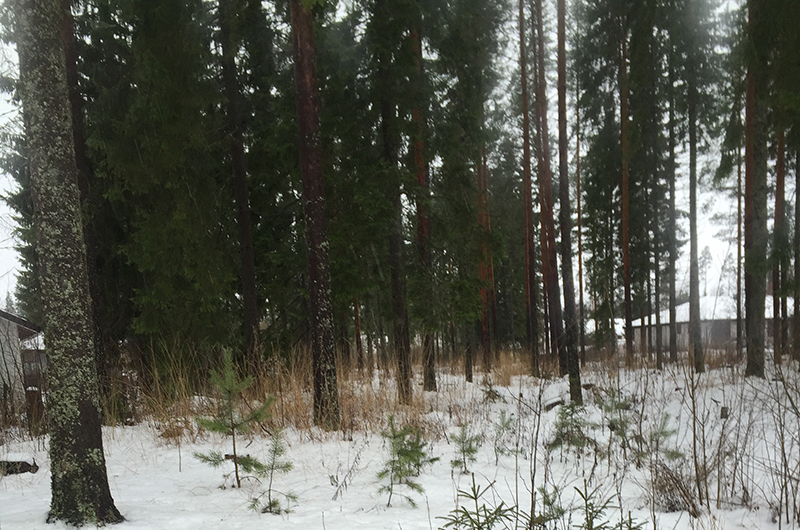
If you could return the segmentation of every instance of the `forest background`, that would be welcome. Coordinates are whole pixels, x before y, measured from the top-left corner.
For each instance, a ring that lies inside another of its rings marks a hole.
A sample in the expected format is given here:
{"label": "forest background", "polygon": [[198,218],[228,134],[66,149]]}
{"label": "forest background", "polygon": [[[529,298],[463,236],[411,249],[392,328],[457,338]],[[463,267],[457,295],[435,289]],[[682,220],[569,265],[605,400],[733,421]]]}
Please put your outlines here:
{"label": "forest background", "polygon": [[[695,207],[677,202],[672,182],[691,180],[702,179],[717,186],[713,194],[729,196],[745,167],[745,75],[749,61],[763,69],[758,79],[757,226],[764,228],[750,273],[761,280],[775,267],[774,290],[786,294],[795,286],[791,265],[791,225],[781,204],[783,226],[767,239],[766,194],[786,195],[779,181],[796,165],[796,39],[781,8],[763,9],[749,27],[743,7],[696,2],[586,2],[570,7],[563,78],[553,83],[553,13],[539,3],[377,1],[314,4],[315,40],[332,310],[329,317],[343,362],[364,363],[364,352],[409,351],[411,337],[443,354],[480,353],[485,367],[501,346],[528,350],[535,366],[539,351],[558,353],[565,373],[566,347],[577,348],[579,321],[593,319],[595,332],[579,341],[593,350],[617,349],[614,318],[635,319],[688,297],[673,281],[678,255],[691,252],[692,290],[699,291],[700,248],[673,218],[697,219]],[[219,347],[230,347],[252,360],[277,359],[290,363],[295,347],[308,343],[312,326],[307,278],[288,3],[210,2],[76,2],[71,7],[75,49],[67,51],[87,238],[99,358],[108,372],[122,359],[155,372],[176,349],[218,355]],[[20,185],[7,199],[16,212],[21,263],[16,295],[17,308],[34,322],[42,321],[24,138],[13,127],[5,132],[4,168]],[[547,85],[563,88],[566,121],[557,141],[547,131],[556,101]],[[536,185],[525,188],[532,151]],[[725,260],[728,274],[744,264]],[[528,95],[533,125],[525,124]],[[3,84],[13,94],[13,77]]]}

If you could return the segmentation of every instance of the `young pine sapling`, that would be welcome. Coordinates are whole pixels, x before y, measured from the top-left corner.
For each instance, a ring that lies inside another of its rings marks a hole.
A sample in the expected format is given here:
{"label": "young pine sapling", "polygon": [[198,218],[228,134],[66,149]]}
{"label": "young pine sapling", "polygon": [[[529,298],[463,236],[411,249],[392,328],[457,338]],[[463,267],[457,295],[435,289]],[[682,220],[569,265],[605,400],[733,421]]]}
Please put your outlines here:
{"label": "young pine sapling", "polygon": [[232,445],[232,455],[224,455],[216,450],[205,453],[195,452],[194,455],[197,459],[218,468],[227,460],[233,460],[236,486],[241,489],[240,468],[243,472],[263,476],[268,470],[263,463],[248,455],[239,455],[237,451],[237,436],[248,433],[253,425],[266,421],[269,416],[268,410],[275,399],[271,397],[259,406],[244,415],[240,414],[240,407],[244,391],[251,386],[253,379],[251,375],[241,380],[237,373],[229,350],[224,350],[222,370],[213,372],[209,380],[220,396],[218,409],[213,418],[196,418],[198,425],[206,430],[230,436]]}
{"label": "young pine sapling", "polygon": [[[284,441],[283,433],[279,428],[272,432],[270,439],[270,445],[267,460],[264,465],[265,469],[264,476],[267,482],[267,489],[259,496],[251,499],[251,508],[266,513],[279,514],[289,511],[281,508],[279,500],[273,496],[277,493],[284,496],[288,504],[297,501],[297,496],[291,492],[287,493],[280,492],[273,489],[274,479],[276,474],[285,474],[290,472],[293,468],[292,462],[287,460],[281,460],[286,453],[286,445]],[[265,497],[266,501],[262,501]]]}
{"label": "young pine sapling", "polygon": [[472,474],[472,482],[470,490],[458,490],[458,497],[468,501],[466,505],[458,505],[447,517],[438,517],[446,522],[441,529],[472,530],[491,530],[498,524],[502,524],[506,528],[514,521],[515,508],[506,506],[503,502],[494,507],[488,506],[482,499],[485,494],[493,489],[494,483],[483,489],[476,484],[474,474]]}
{"label": "young pine sapling", "polygon": [[[389,416],[388,423],[388,429],[382,432],[383,439],[388,442],[389,456],[384,465],[377,475],[378,480],[388,480],[388,484],[382,485],[379,489],[379,493],[389,493],[387,507],[391,507],[391,501],[397,486],[404,485],[416,493],[422,494],[424,490],[420,484],[414,480],[420,473],[423,468],[436,462],[438,458],[430,457],[427,452],[427,444],[422,440],[420,431],[411,426],[407,425],[398,430],[393,416]],[[412,506],[417,507],[414,501],[410,496],[397,493],[409,502]]]}
{"label": "young pine sapling", "polygon": [[459,432],[452,437],[455,444],[455,457],[451,462],[452,469],[460,469],[461,473],[469,473],[468,464],[476,461],[476,455],[481,443],[481,437],[478,435],[470,435],[467,423],[461,423]]}

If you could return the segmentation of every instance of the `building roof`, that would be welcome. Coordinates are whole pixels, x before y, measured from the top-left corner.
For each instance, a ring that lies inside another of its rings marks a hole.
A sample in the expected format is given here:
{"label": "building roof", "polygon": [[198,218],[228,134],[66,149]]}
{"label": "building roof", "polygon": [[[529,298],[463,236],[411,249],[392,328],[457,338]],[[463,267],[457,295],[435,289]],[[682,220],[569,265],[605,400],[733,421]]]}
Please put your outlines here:
{"label": "building roof", "polygon": [[2,310],[0,310],[0,318],[16,324],[18,328],[19,338],[21,340],[26,340],[42,332],[42,328],[37,325],[24,318]]}
{"label": "building roof", "polygon": [[[736,302],[735,298],[728,296],[705,296],[700,298],[700,321],[728,320],[736,320]],[[676,323],[689,323],[689,303],[687,302],[676,306]],[[772,295],[767,295],[765,302],[765,317],[770,320],[773,316],[773,299]],[[661,323],[669,323],[669,313],[668,309],[663,309],[660,314]],[[787,297],[788,312],[790,316],[793,314],[793,297]],[[641,319],[636,319],[633,324],[636,327],[642,325]],[[653,324],[656,322],[655,313],[652,317]],[[742,310],[744,313],[744,301],[742,301]]]}

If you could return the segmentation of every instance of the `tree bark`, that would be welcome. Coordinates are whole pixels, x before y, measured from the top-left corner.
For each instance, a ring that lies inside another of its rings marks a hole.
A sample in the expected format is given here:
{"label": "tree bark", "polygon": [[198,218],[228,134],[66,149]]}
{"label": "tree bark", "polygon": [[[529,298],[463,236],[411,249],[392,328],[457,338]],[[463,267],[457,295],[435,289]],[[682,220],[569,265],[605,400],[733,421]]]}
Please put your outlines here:
{"label": "tree bark", "polygon": [[[61,0],[61,7],[64,14],[62,21],[62,37],[66,58],[66,74],[72,120],[72,128],[81,204],[86,212],[90,194],[93,171],[86,152],[85,134],[83,110],[84,102],[79,88],[78,53],[74,33],[74,20],[71,12],[72,0]],[[95,226],[90,214],[84,221],[84,237],[86,248],[89,289],[92,308],[92,317],[95,354],[101,395],[106,397],[110,391],[110,374],[114,360],[111,355],[118,348],[108,347],[106,331],[102,317],[104,313],[105,301],[96,265],[98,256]]]}
{"label": "tree bark", "polygon": [[629,219],[629,175],[628,132],[628,92],[627,53],[627,37],[625,25],[621,24],[620,30],[621,34],[621,51],[619,69],[621,140],[622,164],[622,231],[624,303],[625,325],[626,363],[630,366],[633,362],[633,334],[631,288],[630,240]]}
{"label": "tree bark", "polygon": [[52,480],[52,498],[48,522],[60,521],[72,525],[117,523],[123,520],[113,501],[108,483],[102,438],[97,367],[94,356],[91,307],[71,111],[66,74],[66,57],[61,35],[64,14],[60,0],[21,0],[15,4],[17,47],[20,63],[20,87],[30,158],[30,168],[39,254],[40,275],[49,365],[48,413]]}
{"label": "tree bark", "polygon": [[651,309],[655,312],[656,340],[655,351],[656,349],[656,368],[660,371],[663,367],[663,333],[661,317],[661,275],[660,264],[661,260],[660,243],[661,239],[660,234],[660,228],[658,224],[659,211],[658,206],[658,200],[654,200],[653,215],[655,221],[653,224],[653,243],[654,249],[653,253],[654,271],[655,307]]}
{"label": "tree bark", "polygon": [[353,303],[354,307],[355,336],[357,367],[358,371],[360,372],[364,370],[366,364],[363,346],[362,335],[360,312],[360,305],[358,297],[356,296]]}
{"label": "tree bark", "polygon": [[743,232],[742,187],[742,166],[741,145],[737,151],[738,155],[737,166],[737,294],[736,307],[737,305],[736,324],[736,350],[737,360],[741,360],[743,353],[742,299],[742,276],[743,272],[742,267]]}
{"label": "tree bark", "polygon": [[581,171],[581,159],[580,146],[581,132],[580,109],[580,90],[576,87],[576,186],[577,216],[578,252],[579,303],[578,312],[580,359],[581,365],[585,365],[586,359],[585,336],[584,295],[583,270],[582,216]]}
{"label": "tree bark", "polygon": [[[800,361],[800,280],[800,249],[800,230],[796,229],[800,226],[800,200],[795,199],[795,214],[794,249],[794,276],[795,280],[794,285],[794,305],[793,328],[793,347],[792,354],[794,360]],[[800,191],[800,149],[796,153],[795,178],[795,189]]]}
{"label": "tree bark", "polygon": [[[417,213],[417,238],[419,258],[426,281],[429,285],[432,272],[432,260],[429,246],[430,222],[428,211],[429,189],[429,180],[424,155],[424,122],[422,113],[423,101],[423,63],[420,28],[422,22],[420,14],[415,19],[415,23],[410,32],[410,39],[414,57],[414,79],[415,99],[412,111],[412,122],[414,126],[413,149],[415,171],[418,188]],[[423,391],[437,391],[435,363],[434,339],[426,310],[426,317],[422,323],[423,331]]]}
{"label": "tree bark", "polygon": [[[391,184],[387,187],[392,207],[388,238],[392,302],[393,347],[397,362],[397,371],[398,401],[402,404],[410,404],[412,397],[410,351],[410,342],[408,322],[402,215],[401,186],[400,173],[398,167],[398,154],[400,147],[400,135],[398,124],[396,90],[392,83],[395,77],[392,50],[393,43],[383,40],[377,47],[376,55],[377,63],[378,103],[380,115],[381,159]],[[391,9],[386,0],[377,0],[374,5],[373,20],[378,34],[382,36],[390,35],[387,28],[391,21]]]}
{"label": "tree bark", "polygon": [[320,140],[319,109],[315,68],[315,55],[313,31],[313,16],[309,7],[304,6],[302,0],[291,0],[291,19],[297,105],[300,163],[302,178],[308,266],[308,281],[314,379],[314,420],[317,425],[334,431],[340,424],[340,416],[331,295],[327,231],[322,168],[322,152]]}
{"label": "tree bark", "polygon": [[572,227],[569,179],[568,174],[568,149],[566,99],[565,0],[558,0],[557,9],[557,59],[558,80],[557,85],[558,99],[559,151],[559,194],[560,210],[559,215],[561,235],[561,260],[564,301],[564,338],[567,360],[567,367],[569,379],[570,396],[572,403],[583,404],[582,395],[580,369],[577,346],[577,327],[572,260],[571,226]]}
{"label": "tree bark", "polygon": [[537,89],[536,96],[538,112],[537,117],[539,124],[539,141],[541,150],[539,168],[539,181],[541,212],[541,228],[545,245],[547,263],[546,272],[547,277],[546,281],[549,325],[552,345],[558,355],[560,374],[565,376],[568,372],[568,362],[564,334],[558,276],[557,252],[555,240],[554,213],[554,205],[550,164],[550,150],[547,120],[546,84],[544,53],[543,19],[542,0],[536,0],[536,9],[538,49]]}
{"label": "tree bark", "polygon": [[481,301],[480,338],[483,367],[487,374],[491,372],[492,362],[490,327],[490,272],[489,265],[491,260],[489,246],[490,232],[488,202],[488,187],[487,170],[485,162],[485,148],[482,144],[479,152],[476,170],[478,207],[479,243],[480,256],[479,267],[479,274],[480,288],[479,293]]}
{"label": "tree bark", "polygon": [[[765,374],[764,335],[765,328],[766,264],[766,181],[767,167],[765,106],[762,100],[764,96],[763,73],[757,54],[753,54],[748,65],[747,80],[745,137],[746,135],[745,158],[745,209],[744,226],[745,240],[744,244],[745,274],[745,330],[747,350],[747,360],[745,375],[763,378]],[[749,19],[748,24],[751,30],[756,26],[759,7],[757,0],[748,0]]]}
{"label": "tree bark", "polygon": [[536,260],[535,255],[531,163],[530,130],[529,104],[527,83],[528,84],[525,23],[523,0],[519,0],[518,4],[519,14],[519,33],[521,85],[523,128],[523,194],[524,216],[525,290],[526,316],[526,332],[527,348],[531,361],[531,373],[535,376],[539,376],[538,325],[538,319],[536,313],[537,301],[535,295],[536,277],[535,268]]}
{"label": "tree bark", "polygon": [[669,249],[668,273],[669,293],[669,354],[670,362],[677,363],[678,359],[677,345],[676,298],[676,279],[677,247],[676,204],[676,132],[675,99],[674,95],[675,87],[675,76],[671,57],[669,63],[669,159],[668,163],[669,195],[669,218],[668,227]]}
{"label": "tree bark", "polygon": [[261,365],[261,354],[258,343],[259,317],[255,268],[255,256],[244,146],[244,129],[242,121],[241,96],[235,60],[238,51],[233,39],[233,28],[238,15],[231,0],[218,0],[220,32],[220,42],[222,50],[222,74],[225,97],[227,101],[226,116],[229,145],[233,174],[234,194],[237,211],[237,223],[239,234],[240,264],[240,279],[242,291],[243,315],[243,325],[246,342],[246,348],[244,359],[256,371]]}
{"label": "tree bark", "polygon": [[774,363],[779,366],[784,351],[783,334],[783,315],[781,314],[782,302],[784,298],[782,291],[783,284],[782,277],[785,270],[783,257],[785,244],[784,224],[785,166],[785,133],[779,125],[777,144],[776,181],[774,232],[773,295],[773,339]]}
{"label": "tree bark", "polygon": [[690,356],[694,362],[696,373],[701,373],[705,371],[705,367],[701,331],[701,322],[699,298],[699,278],[697,220],[697,102],[698,97],[695,76],[691,64],[688,74],[688,120],[690,153],[690,273]]}

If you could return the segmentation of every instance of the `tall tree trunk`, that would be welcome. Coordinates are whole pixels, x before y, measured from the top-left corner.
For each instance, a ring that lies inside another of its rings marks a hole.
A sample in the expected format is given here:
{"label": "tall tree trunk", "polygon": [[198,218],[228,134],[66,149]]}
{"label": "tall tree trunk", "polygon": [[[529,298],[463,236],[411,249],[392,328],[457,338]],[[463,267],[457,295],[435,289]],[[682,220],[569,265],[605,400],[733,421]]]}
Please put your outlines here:
{"label": "tall tree trunk", "polygon": [[240,279],[242,291],[243,315],[243,324],[246,341],[245,360],[256,370],[261,364],[261,353],[258,346],[259,312],[258,308],[255,266],[255,256],[244,147],[244,130],[242,121],[241,96],[235,62],[238,48],[233,39],[232,30],[238,17],[236,9],[231,0],[219,0],[218,4],[222,58],[222,74],[225,96],[227,100],[226,117],[233,173],[234,194],[237,210],[237,222],[239,233],[240,263]]}
{"label": "tall tree trunk", "polygon": [[625,328],[626,362],[629,366],[633,364],[633,334],[631,288],[630,240],[629,225],[629,191],[628,112],[627,32],[624,24],[621,24],[621,52],[619,68],[620,102],[621,136],[622,168],[622,239]]}
{"label": "tall tree trunk", "polygon": [[677,238],[676,213],[676,142],[675,89],[675,76],[671,56],[669,66],[669,149],[668,174],[669,184],[668,241],[669,251],[668,272],[669,294],[669,354],[670,362],[677,363],[678,359],[677,342],[678,335],[676,317],[676,307],[677,301],[676,288]]}
{"label": "tall tree trunk", "polygon": [[559,215],[561,235],[561,260],[564,301],[564,337],[567,359],[567,367],[569,378],[570,396],[572,403],[583,404],[577,342],[577,325],[572,262],[571,215],[570,190],[568,174],[568,148],[566,102],[566,61],[565,38],[565,0],[558,0],[557,9],[557,59],[558,80],[557,85],[558,99],[559,151],[559,194],[560,210]]}
{"label": "tall tree trunk", "polygon": [[[489,299],[491,318],[491,336],[492,351],[495,362],[499,362],[499,350],[500,346],[498,316],[496,293],[496,287],[494,270],[493,255],[490,248],[489,255],[488,269],[489,291]],[[491,237],[491,219],[489,216],[488,225],[489,234]],[[484,157],[484,167],[486,167],[486,161]],[[488,177],[488,170],[486,170],[486,174]]]}
{"label": "tall tree trunk", "polygon": [[38,244],[41,287],[49,365],[48,413],[52,488],[51,507],[48,522],[60,521],[72,525],[117,523],[123,520],[113,501],[108,482],[102,440],[97,368],[94,357],[91,306],[72,123],[66,72],[65,52],[61,38],[63,14],[61,0],[22,0],[15,4],[17,48],[20,68],[20,91],[30,156],[30,170]]}
{"label": "tall tree trunk", "polygon": [[474,364],[476,336],[476,328],[479,332],[480,326],[480,322],[479,320],[475,322],[474,326],[469,324],[465,325],[466,331],[465,369],[465,378],[466,382],[473,382],[474,374]]}
{"label": "tall tree trunk", "polygon": [[403,258],[402,219],[402,208],[399,183],[393,190],[393,217],[389,239],[390,274],[391,278],[393,333],[393,344],[398,366],[397,380],[398,388],[398,401],[403,404],[410,404],[412,399],[411,372],[411,366],[409,346],[409,334],[406,304],[406,285]]}
{"label": "tall tree trunk", "polygon": [[[646,290],[646,300],[645,304],[646,314],[646,343],[644,349],[647,361],[652,359],[653,346],[652,342],[653,336],[652,307],[653,309],[652,294],[652,281],[650,271],[647,269]],[[648,265],[647,268],[649,269],[650,264],[649,260],[651,252],[650,251],[650,244],[649,235],[644,249],[647,256]],[[645,201],[649,203],[649,195],[645,189]],[[644,315],[641,319],[641,321],[644,327]],[[650,216],[648,213],[648,219]]]}
{"label": "tall tree trunk", "polygon": [[340,426],[340,416],[331,295],[327,232],[327,221],[325,209],[322,167],[322,151],[320,141],[319,110],[315,68],[315,56],[312,11],[300,0],[291,0],[291,19],[297,105],[300,164],[302,179],[308,267],[308,281],[314,379],[314,420],[316,425],[333,430]]}
{"label": "tall tree trunk", "polygon": [[359,372],[363,371],[365,367],[365,358],[362,339],[362,335],[359,300],[356,295],[353,302],[354,306],[355,336],[357,364],[357,368]]}
{"label": "tall tree trunk", "polygon": [[527,349],[531,359],[531,373],[535,376],[539,376],[538,325],[538,319],[536,313],[536,307],[537,301],[535,296],[536,282],[535,263],[536,265],[534,238],[531,163],[530,130],[528,91],[527,85],[528,81],[524,8],[523,0],[519,0],[518,4],[519,14],[519,33],[521,86],[523,128],[523,184],[525,277],[526,329]]}
{"label": "tall tree trunk", "polygon": [[337,330],[339,347],[339,359],[341,368],[340,372],[344,375],[345,378],[349,377],[352,366],[351,359],[351,347],[349,339],[347,316],[347,312],[342,311],[335,315],[338,322],[338,332]]}
{"label": "tall tree trunk", "polygon": [[490,262],[489,240],[490,236],[489,227],[488,194],[487,169],[485,163],[485,146],[482,145],[479,152],[476,170],[477,186],[479,237],[479,249],[480,253],[479,272],[481,309],[480,326],[479,331],[483,364],[483,368],[487,374],[491,372],[492,364],[492,358],[490,334],[490,295],[489,260]]}
{"label": "tall tree trunk", "polygon": [[701,331],[701,320],[699,298],[699,278],[697,220],[697,103],[698,97],[694,72],[690,70],[688,85],[688,119],[690,154],[690,282],[690,356],[694,361],[696,373],[701,373],[705,371],[704,356]]}
{"label": "tall tree trunk", "polygon": [[585,335],[584,294],[583,271],[582,219],[581,168],[581,157],[580,146],[581,132],[580,109],[580,90],[576,87],[576,189],[577,211],[578,253],[579,300],[578,316],[579,324],[579,333],[580,357],[581,365],[585,364],[586,360]]}
{"label": "tall tree trunk", "polygon": [[774,364],[779,365],[784,352],[783,333],[783,320],[781,312],[783,296],[782,290],[783,286],[782,277],[782,272],[785,268],[783,259],[785,243],[784,225],[785,165],[785,133],[779,125],[777,144],[776,181],[774,232],[773,295],[773,338]]}
{"label": "tall tree trunk", "polygon": [[[766,94],[764,90],[763,67],[759,63],[758,54],[753,54],[748,65],[747,80],[745,132],[746,136],[745,157],[745,213],[744,224],[745,240],[744,244],[745,262],[745,304],[747,359],[745,375],[763,378],[765,374],[764,335],[765,328],[766,264],[766,187],[767,161],[766,138],[766,108],[763,100]],[[749,19],[748,24],[752,30],[757,24],[758,10],[761,6],[759,0],[748,0]]]}
{"label": "tall tree trunk", "polygon": [[653,224],[653,250],[654,272],[655,307],[651,309],[655,312],[656,340],[656,368],[660,371],[663,367],[663,333],[661,317],[661,271],[660,267],[661,261],[660,243],[661,245],[660,228],[658,222],[659,213],[658,204],[658,200],[653,200],[653,217],[655,221]]}
{"label": "tall tree trunk", "polygon": [[742,190],[742,166],[741,145],[736,152],[738,153],[737,160],[737,270],[736,331],[736,352],[737,360],[741,360],[743,353],[742,298],[742,267],[743,263],[742,258],[743,238],[742,227],[743,229]]}
{"label": "tall tree trunk", "polygon": [[536,0],[537,39],[538,43],[537,58],[538,62],[536,99],[537,103],[537,120],[539,124],[539,141],[541,149],[539,168],[539,183],[541,210],[541,228],[545,243],[547,265],[546,269],[547,281],[546,280],[549,325],[552,347],[557,351],[559,363],[560,375],[568,374],[568,358],[564,336],[561,302],[559,290],[557,255],[554,220],[554,205],[550,164],[550,151],[547,118],[545,56],[543,24],[542,0]]}
{"label": "tall tree trunk", "polygon": [[[400,133],[398,125],[397,104],[395,90],[391,83],[394,76],[392,51],[388,42],[383,42],[378,48],[377,54],[378,70],[380,124],[382,145],[381,157],[392,183],[388,188],[392,205],[392,213],[390,222],[388,239],[392,300],[393,343],[397,364],[398,401],[402,404],[410,404],[412,399],[410,345],[408,323],[406,283],[404,255],[401,190],[401,178],[398,166],[398,154],[400,147]],[[374,16],[379,33],[391,22],[390,5],[384,0],[378,0],[375,4]]]}
{"label": "tall tree trunk", "polygon": [[[794,249],[794,296],[793,338],[793,346],[792,355],[794,360],[800,361],[800,230],[796,227],[800,227],[800,201],[795,197],[795,214]],[[794,154],[796,155],[795,176],[795,190],[800,190],[800,149]]]}
{"label": "tall tree trunk", "polygon": [[[412,120],[414,127],[413,150],[414,162],[419,198],[417,202],[417,241],[420,262],[426,282],[430,282],[432,271],[432,260],[429,245],[430,222],[428,213],[429,185],[428,174],[424,156],[424,122],[422,114],[423,100],[423,78],[421,37],[420,33],[421,15],[417,15],[415,19],[415,26],[411,28],[410,38],[414,56],[414,78],[415,100],[412,110]],[[423,330],[423,391],[437,391],[435,364],[434,340],[430,328],[432,323],[426,317],[422,324]]]}
{"label": "tall tree trunk", "polygon": [[[66,74],[72,122],[72,131],[80,199],[85,211],[87,203],[90,199],[91,184],[93,173],[86,151],[83,109],[84,102],[79,89],[78,54],[74,32],[74,20],[71,12],[72,0],[61,0],[61,8],[64,15],[61,22],[62,36],[66,59]],[[117,360],[112,358],[112,352],[118,351],[113,342],[106,340],[103,318],[105,303],[103,292],[100,286],[100,279],[95,265],[98,257],[96,245],[96,230],[95,225],[90,216],[84,222],[84,238],[86,247],[87,267],[92,314],[92,329],[95,349],[94,353],[97,366],[101,395],[106,397],[111,390],[109,378],[113,363]]]}

